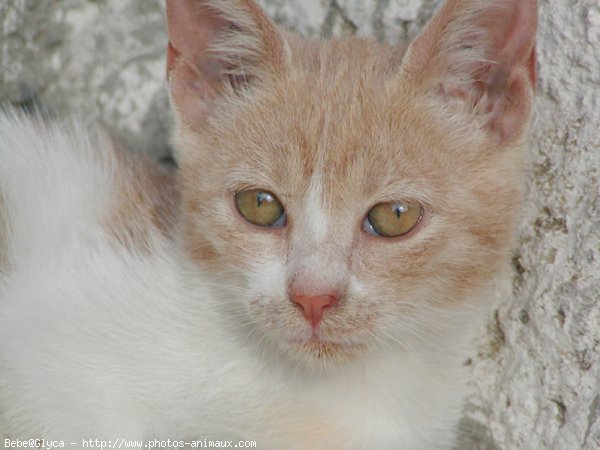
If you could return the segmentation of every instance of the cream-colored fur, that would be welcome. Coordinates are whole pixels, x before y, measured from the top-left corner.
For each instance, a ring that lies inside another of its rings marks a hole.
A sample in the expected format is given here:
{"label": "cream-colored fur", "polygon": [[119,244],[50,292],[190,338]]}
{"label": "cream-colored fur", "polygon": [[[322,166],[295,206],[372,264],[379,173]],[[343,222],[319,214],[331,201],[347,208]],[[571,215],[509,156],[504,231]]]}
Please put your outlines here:
{"label": "cream-colored fur", "polygon": [[[307,40],[277,29],[252,0],[171,0],[167,2],[169,32],[168,73],[176,124],[173,140],[180,169],[173,176],[136,157],[126,157],[105,138],[93,138],[81,129],[46,126],[13,113],[0,118],[0,184],[7,221],[7,271],[0,285],[0,422],[14,439],[36,436],[80,442],[81,438],[256,440],[263,449],[451,449],[464,391],[462,364],[471,330],[490,300],[495,280],[510,255],[523,184],[522,146],[526,136],[534,85],[535,0],[449,0],[408,49],[352,38],[324,42]],[[401,238],[382,238],[364,231],[367,211],[380,202],[418,202],[425,211],[419,226]],[[282,228],[261,228],[244,221],[233,204],[236,191],[256,188],[274,193],[284,206],[288,223]],[[308,323],[290,293],[313,295],[336,293],[340,301],[326,310],[318,328]]]}

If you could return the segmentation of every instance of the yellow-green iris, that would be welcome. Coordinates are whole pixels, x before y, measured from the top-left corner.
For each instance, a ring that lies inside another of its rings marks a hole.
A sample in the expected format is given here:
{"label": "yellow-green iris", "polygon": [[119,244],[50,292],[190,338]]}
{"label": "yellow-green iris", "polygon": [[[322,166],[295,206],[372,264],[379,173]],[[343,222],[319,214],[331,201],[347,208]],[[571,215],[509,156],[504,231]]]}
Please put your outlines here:
{"label": "yellow-green iris", "polygon": [[406,234],[416,227],[423,215],[423,209],[421,206],[398,202],[379,203],[371,209],[367,216],[368,223],[376,235],[387,237],[398,237]]}
{"label": "yellow-green iris", "polygon": [[242,216],[249,222],[258,226],[271,227],[281,227],[285,225],[285,211],[283,205],[275,195],[270,192],[263,190],[248,190],[235,193],[235,205]]}

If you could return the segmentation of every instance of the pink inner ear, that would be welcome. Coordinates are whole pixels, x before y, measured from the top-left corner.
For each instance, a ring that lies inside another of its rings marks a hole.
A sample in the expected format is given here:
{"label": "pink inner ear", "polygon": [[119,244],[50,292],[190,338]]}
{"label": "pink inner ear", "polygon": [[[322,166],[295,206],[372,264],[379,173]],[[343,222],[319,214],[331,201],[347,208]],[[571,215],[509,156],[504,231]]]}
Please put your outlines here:
{"label": "pink inner ear", "polygon": [[169,44],[167,50],[167,74],[175,107],[186,121],[193,123],[203,120],[211,110],[219,92],[223,76],[223,62],[218,59],[217,55],[211,53],[210,48],[217,40],[220,34],[227,31],[231,25],[228,21],[218,16],[216,12],[209,6],[207,1],[197,0],[167,0],[167,13]]}
{"label": "pink inner ear", "polygon": [[505,38],[502,46],[497,52],[498,65],[490,64],[486,81],[485,98],[483,98],[483,111],[488,114],[487,121],[488,128],[502,141],[510,138],[519,131],[522,125],[519,121],[524,119],[527,112],[524,108],[528,93],[527,81],[531,82],[531,88],[535,88],[536,80],[535,47],[536,13],[535,2],[528,1],[515,4],[517,11],[508,25],[508,30],[504,30]]}
{"label": "pink inner ear", "polygon": [[479,23],[476,15],[473,20],[473,32],[463,35],[463,40],[475,48],[482,46],[481,59],[473,61],[478,67],[470,74],[475,83],[482,82],[491,95],[500,93],[514,69],[524,69],[528,71],[531,80],[535,80],[535,55],[534,51],[535,43],[536,15],[535,0],[512,0],[501,8],[495,10],[490,6],[489,11],[483,10]]}
{"label": "pink inner ear", "polygon": [[170,45],[177,52],[172,52],[171,69],[178,58],[182,58],[194,70],[211,72],[210,68],[205,68],[211,59],[209,48],[216,40],[219,34],[228,29],[231,24],[211,11],[204,1],[184,0],[169,0],[167,4],[167,11],[168,29]]}
{"label": "pink inner ear", "polygon": [[536,73],[535,40],[537,21],[537,10],[535,1],[530,0],[518,3],[519,12],[516,14],[511,28],[507,35],[504,47],[500,51],[499,61],[509,66],[521,66],[528,72],[530,81],[535,88],[537,80]]}

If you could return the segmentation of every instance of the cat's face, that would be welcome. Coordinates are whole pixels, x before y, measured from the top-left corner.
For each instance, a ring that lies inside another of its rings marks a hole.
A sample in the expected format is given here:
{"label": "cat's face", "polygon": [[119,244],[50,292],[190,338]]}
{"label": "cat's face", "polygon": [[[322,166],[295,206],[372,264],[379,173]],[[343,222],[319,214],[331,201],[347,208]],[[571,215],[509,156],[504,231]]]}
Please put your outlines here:
{"label": "cat's face", "polygon": [[[352,40],[310,45],[289,36],[284,43],[288,67],[263,82],[248,86],[213,108],[207,119],[180,121],[175,141],[178,146],[185,217],[183,242],[192,259],[226,288],[221,292],[232,319],[247,323],[261,339],[305,360],[336,360],[350,358],[369,350],[410,350],[452,345],[448,339],[465,322],[465,313],[506,258],[510,248],[521,196],[521,143],[524,126],[508,138],[490,126],[487,118],[462,113],[465,99],[444,99],[445,82],[435,79],[435,89],[422,85],[400,61],[399,51],[383,45]],[[316,321],[307,320],[305,308],[294,296],[335,296]],[[528,117],[530,91],[522,114],[524,121]],[[264,198],[270,209],[258,210]]]}

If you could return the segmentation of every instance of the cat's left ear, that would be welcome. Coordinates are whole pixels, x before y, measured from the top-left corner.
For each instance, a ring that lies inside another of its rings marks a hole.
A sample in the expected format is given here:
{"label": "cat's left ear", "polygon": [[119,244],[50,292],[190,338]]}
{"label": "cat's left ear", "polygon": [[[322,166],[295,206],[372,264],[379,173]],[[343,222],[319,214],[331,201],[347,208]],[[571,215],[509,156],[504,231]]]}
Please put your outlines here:
{"label": "cat's left ear", "polygon": [[440,106],[452,114],[464,112],[501,144],[510,142],[522,135],[528,121],[536,80],[535,40],[537,20],[537,9],[536,0],[448,0],[440,9],[408,49],[402,64],[403,74],[408,76],[417,91],[432,94],[441,100]]}
{"label": "cat's left ear", "polygon": [[285,70],[289,51],[285,40],[277,28],[253,0],[166,0],[167,20],[169,41],[167,53],[167,69],[172,101],[178,117],[184,122],[191,124],[202,122],[211,114],[218,102],[250,85],[265,83]]}

